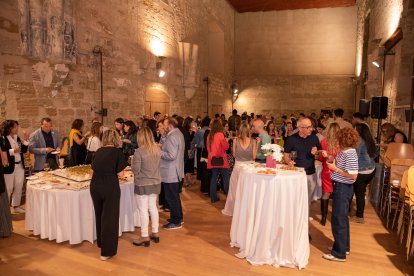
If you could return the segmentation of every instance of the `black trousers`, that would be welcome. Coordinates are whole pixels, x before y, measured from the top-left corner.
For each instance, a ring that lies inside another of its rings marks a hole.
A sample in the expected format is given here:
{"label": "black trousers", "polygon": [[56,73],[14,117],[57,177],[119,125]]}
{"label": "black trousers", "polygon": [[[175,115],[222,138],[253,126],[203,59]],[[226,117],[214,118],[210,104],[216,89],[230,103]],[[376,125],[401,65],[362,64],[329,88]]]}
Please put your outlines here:
{"label": "black trousers", "polygon": [[375,175],[375,170],[370,174],[358,174],[357,178],[353,185],[354,187],[354,192],[356,199],[356,216],[360,218],[364,217],[365,200],[366,188],[367,186],[371,181]]}
{"label": "black trousers", "polygon": [[210,184],[211,174],[211,170],[207,169],[207,163],[205,162],[200,162],[200,181],[201,179],[200,191],[203,193],[209,193],[210,191]]}
{"label": "black trousers", "polygon": [[162,205],[163,207],[163,209],[169,209],[169,206],[166,200],[165,195],[165,190],[163,185],[161,185],[161,190],[159,196],[159,205]]}
{"label": "black trousers", "polygon": [[[100,185],[91,183],[90,191],[93,202],[95,213],[96,222],[97,244],[101,249],[101,256],[113,256],[117,254],[119,227],[120,192],[119,184],[115,183],[108,185]],[[108,184],[107,182],[103,184]]]}
{"label": "black trousers", "polygon": [[162,183],[163,188],[164,186],[165,196],[166,202],[167,202],[170,208],[170,218],[172,223],[176,224],[180,224],[183,219],[182,207],[181,202],[179,191],[181,182],[177,182],[175,183]]}

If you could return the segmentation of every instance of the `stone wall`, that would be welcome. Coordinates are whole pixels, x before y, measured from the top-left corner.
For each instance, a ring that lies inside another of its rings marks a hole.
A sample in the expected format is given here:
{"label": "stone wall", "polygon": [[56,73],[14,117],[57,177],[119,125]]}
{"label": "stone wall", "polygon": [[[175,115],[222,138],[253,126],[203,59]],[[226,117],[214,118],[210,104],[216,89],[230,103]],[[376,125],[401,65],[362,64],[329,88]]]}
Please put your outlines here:
{"label": "stone wall", "polygon": [[248,111],[278,118],[284,114],[289,116],[292,112],[297,115],[301,112],[309,114],[314,111],[318,115],[321,109],[325,109],[332,110],[338,107],[341,107],[348,111],[353,109],[354,91],[354,87],[352,78],[348,78],[331,76],[273,76],[271,77],[248,78],[240,81],[242,90],[235,102],[235,107],[240,111]]}
{"label": "stone wall", "polygon": [[[109,126],[116,117],[135,119],[144,113],[146,90],[156,87],[170,96],[170,112],[185,115],[205,115],[206,93],[205,85],[202,79],[208,76],[215,81],[210,102],[222,105],[225,112],[230,113],[231,103],[229,89],[233,74],[234,10],[225,0],[125,0],[119,1],[39,0],[6,0],[0,2],[0,106],[1,118],[18,119],[23,129],[30,131],[37,127],[41,117],[48,116],[52,118],[57,129],[66,135],[74,118],[83,118],[88,126],[100,108],[100,96],[99,57],[92,53],[94,46],[99,45],[103,50],[103,75],[104,107],[108,109],[108,115],[103,122]],[[215,32],[222,31],[224,40],[220,55],[224,56],[223,69],[219,72],[209,70],[208,57],[217,53],[209,51],[208,40],[212,21],[216,27]],[[158,78],[155,67],[159,55],[165,56],[163,64],[167,74],[163,79]],[[195,50],[190,54],[179,47],[182,42],[188,43]]]}
{"label": "stone wall", "polygon": [[268,113],[272,115],[303,112],[307,113],[314,112],[319,113],[321,109],[343,107],[346,111],[348,117],[354,110],[354,88],[352,78],[354,74],[355,66],[356,34],[356,7],[334,8],[261,12],[236,14],[235,49],[236,79],[241,87],[240,97],[235,101],[235,106],[242,110]]}
{"label": "stone wall", "polygon": [[[405,122],[405,116],[404,111],[409,108],[409,104],[411,89],[411,77],[413,72],[414,42],[414,1],[402,0],[380,0],[376,1],[368,0],[357,0],[358,14],[358,29],[356,69],[357,76],[359,77],[359,90],[364,90],[360,97],[369,99],[373,96],[387,96],[389,100],[388,117],[382,123],[386,121],[391,122],[408,134],[408,123]],[[378,47],[388,40],[398,27],[402,28],[403,35],[403,39],[390,51],[396,54],[385,56],[384,87],[382,85],[382,68],[377,68],[372,65],[372,61],[377,60],[382,64],[384,57],[378,56]],[[367,43],[366,53],[363,51],[364,35],[366,35]],[[373,129],[376,129],[378,120],[372,120]],[[367,22],[366,18],[369,18],[369,26],[363,26]],[[361,62],[366,54],[366,63]],[[364,28],[368,32],[364,34]],[[380,42],[375,42],[376,38]]]}

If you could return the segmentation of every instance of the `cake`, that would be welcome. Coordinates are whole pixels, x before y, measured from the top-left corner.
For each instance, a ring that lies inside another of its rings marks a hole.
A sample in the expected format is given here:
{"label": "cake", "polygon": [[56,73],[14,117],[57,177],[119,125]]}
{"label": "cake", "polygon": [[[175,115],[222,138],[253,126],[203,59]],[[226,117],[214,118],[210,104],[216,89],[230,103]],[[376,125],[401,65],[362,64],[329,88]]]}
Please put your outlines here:
{"label": "cake", "polygon": [[80,165],[82,166],[69,167],[69,168],[51,171],[52,174],[79,182],[88,181],[92,179],[92,174],[93,172],[90,165]]}

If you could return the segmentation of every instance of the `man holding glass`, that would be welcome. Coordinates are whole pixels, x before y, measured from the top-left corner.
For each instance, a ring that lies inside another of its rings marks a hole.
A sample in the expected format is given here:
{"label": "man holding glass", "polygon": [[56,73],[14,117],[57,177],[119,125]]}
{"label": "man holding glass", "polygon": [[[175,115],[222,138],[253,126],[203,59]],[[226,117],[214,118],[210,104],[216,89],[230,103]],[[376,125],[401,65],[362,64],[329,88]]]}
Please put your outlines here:
{"label": "man holding glass", "polygon": [[287,139],[285,144],[284,151],[284,159],[286,163],[290,166],[304,167],[307,176],[308,192],[308,203],[310,208],[312,197],[314,192],[317,185],[317,178],[315,166],[315,157],[321,149],[321,146],[318,138],[313,132],[313,128],[312,123],[310,119],[305,117],[298,120],[298,126],[299,130],[298,133],[294,134]]}
{"label": "man holding glass", "polygon": [[52,121],[50,118],[41,118],[41,127],[35,131],[30,135],[29,142],[29,151],[34,154],[35,159],[34,168],[35,171],[42,171],[45,167],[46,162],[52,170],[58,168],[57,158],[57,154],[61,148],[61,142],[59,136],[57,132],[53,130]]}

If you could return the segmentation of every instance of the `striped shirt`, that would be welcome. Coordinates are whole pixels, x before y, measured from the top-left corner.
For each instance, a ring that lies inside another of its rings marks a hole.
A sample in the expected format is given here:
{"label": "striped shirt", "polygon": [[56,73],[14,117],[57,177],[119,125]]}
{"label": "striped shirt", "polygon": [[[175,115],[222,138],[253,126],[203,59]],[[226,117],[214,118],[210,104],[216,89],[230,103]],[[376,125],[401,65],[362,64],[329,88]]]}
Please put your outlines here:
{"label": "striped shirt", "polygon": [[[337,156],[335,160],[336,162],[336,166],[340,169],[349,173],[349,174],[353,174],[357,175],[358,173],[358,157],[355,149],[351,148],[353,149],[348,149],[344,151],[341,151]],[[333,172],[331,175],[332,180],[335,181],[347,184],[352,184],[356,181],[352,179],[344,176],[341,174],[337,172]]]}

